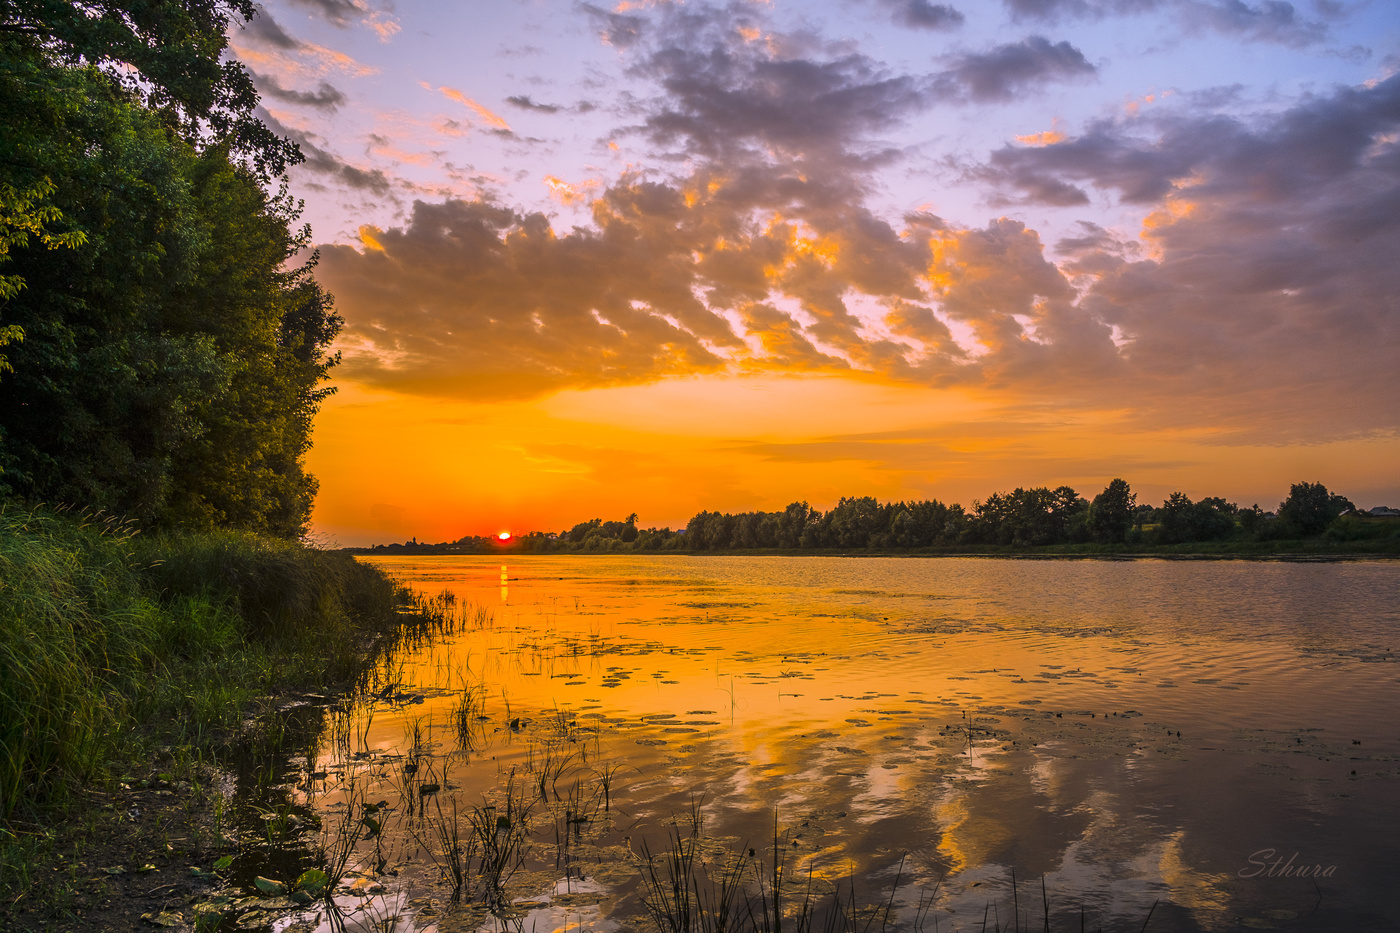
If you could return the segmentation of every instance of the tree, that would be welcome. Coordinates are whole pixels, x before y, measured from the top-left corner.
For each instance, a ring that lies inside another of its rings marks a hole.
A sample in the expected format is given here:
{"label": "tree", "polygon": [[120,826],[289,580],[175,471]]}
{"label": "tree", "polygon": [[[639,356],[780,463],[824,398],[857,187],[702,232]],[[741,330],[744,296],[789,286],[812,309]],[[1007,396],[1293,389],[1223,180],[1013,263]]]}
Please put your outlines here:
{"label": "tree", "polygon": [[816,513],[806,501],[790,503],[784,511],[777,516],[776,527],[776,546],[787,548],[796,548],[802,546],[802,539],[808,528],[817,517]]}
{"label": "tree", "polygon": [[1290,530],[1303,535],[1319,534],[1344,511],[1355,508],[1354,504],[1345,497],[1331,493],[1322,483],[1310,483],[1305,482],[1292,485],[1287,499],[1278,507],[1278,518]]}
{"label": "tree", "polygon": [[1089,514],[1089,527],[1094,540],[1104,543],[1124,543],[1133,521],[1136,499],[1127,482],[1120,478],[1115,478],[1091,502]]}
{"label": "tree", "polygon": [[1157,514],[1156,541],[1162,544],[1176,544],[1197,541],[1207,541],[1228,537],[1234,530],[1233,512],[1237,507],[1218,497],[1209,497],[1195,504],[1183,492],[1172,493]]}
{"label": "tree", "polygon": [[30,499],[105,509],[154,525],[234,526],[284,536],[295,536],[306,524],[316,483],[303,469],[313,416],[328,390],[318,387],[335,361],[324,352],[340,325],[330,299],[312,279],[310,263],[288,270],[283,265],[305,241],[292,230],[296,212],[286,195],[269,197],[255,172],[231,160],[226,146],[201,150],[170,130],[164,118],[94,68],[54,67],[40,51],[1,37],[0,93],[0,181],[17,191],[39,190],[67,228],[69,249],[50,251],[42,241],[11,245],[10,257],[25,286],[5,306],[7,325],[23,328],[24,342],[6,347],[16,371],[0,395],[0,464],[7,491]]}
{"label": "tree", "polygon": [[1062,486],[1052,490],[1046,487],[1018,488],[1008,494],[994,493],[984,503],[974,503],[975,516],[969,531],[972,542],[1011,545],[1019,547],[1048,545],[1068,541],[1071,524],[1088,505],[1071,487]]}
{"label": "tree", "polygon": [[253,0],[86,0],[82,4],[61,0],[0,0],[0,35],[10,57],[22,51],[42,51],[44,58],[61,67],[97,66],[108,79],[159,116],[164,124],[178,131],[187,142],[212,141],[249,160],[260,181],[275,177],[303,159],[294,143],[277,137],[254,115],[260,100],[247,70],[238,61],[224,60],[230,24],[250,21],[259,8]]}
{"label": "tree", "polygon": [[874,497],[843,497],[827,516],[828,524],[829,546],[848,548],[869,547],[871,536],[881,529],[881,506]]}

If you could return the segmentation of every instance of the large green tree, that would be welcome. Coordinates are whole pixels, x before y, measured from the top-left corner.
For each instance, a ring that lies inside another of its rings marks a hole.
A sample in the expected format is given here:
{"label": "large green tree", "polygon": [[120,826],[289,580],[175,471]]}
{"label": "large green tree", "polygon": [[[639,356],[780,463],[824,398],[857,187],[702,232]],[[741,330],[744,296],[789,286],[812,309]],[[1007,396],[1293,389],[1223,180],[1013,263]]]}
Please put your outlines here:
{"label": "large green tree", "polygon": [[[172,59],[129,56],[144,68],[138,90],[99,67],[104,62],[81,44],[113,26],[93,12],[118,8],[95,5],[45,23],[48,34],[12,26],[45,5],[0,4],[0,186],[42,193],[27,204],[30,215],[42,210],[45,234],[71,249],[51,249],[37,238],[11,243],[5,273],[21,281],[0,304],[0,325],[24,339],[5,348],[12,371],[0,386],[0,489],[29,499],[107,509],[155,525],[231,526],[293,536],[305,526],[316,484],[303,468],[313,415],[326,390],[318,387],[333,361],[324,352],[340,325],[330,300],[311,277],[311,264],[291,261],[306,244],[289,197],[267,193],[269,161],[240,155],[237,134],[210,132],[243,112],[215,76],[193,86],[165,68]],[[140,6],[142,17],[155,10],[196,9],[189,4]],[[133,17],[133,35],[161,36],[137,27],[147,20]],[[205,49],[222,50],[222,34]]]}
{"label": "large green tree", "polygon": [[1284,524],[1286,530],[1296,534],[1307,535],[1319,534],[1344,511],[1355,508],[1354,504],[1344,496],[1331,493],[1324,484],[1303,482],[1291,485],[1288,497],[1278,508],[1278,520]]}
{"label": "large green tree", "polygon": [[1120,478],[1115,478],[1091,501],[1089,515],[1089,527],[1095,540],[1102,543],[1124,543],[1131,526],[1137,498],[1127,482]]}
{"label": "large green tree", "polygon": [[7,57],[38,50],[50,64],[73,67],[94,66],[190,142],[213,141],[248,161],[263,180],[279,175],[302,157],[294,144],[273,134],[254,114],[260,98],[244,65],[224,56],[230,24],[250,21],[259,9],[254,0],[63,0],[0,0],[0,36],[5,42],[0,54]]}

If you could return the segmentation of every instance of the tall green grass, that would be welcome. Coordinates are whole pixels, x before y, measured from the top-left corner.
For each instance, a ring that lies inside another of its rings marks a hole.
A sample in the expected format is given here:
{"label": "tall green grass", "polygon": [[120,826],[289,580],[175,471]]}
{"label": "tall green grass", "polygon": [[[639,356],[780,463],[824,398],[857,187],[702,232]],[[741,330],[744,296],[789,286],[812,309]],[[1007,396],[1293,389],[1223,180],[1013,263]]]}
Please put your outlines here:
{"label": "tall green grass", "polygon": [[232,532],[152,537],[133,535],[125,525],[93,518],[0,506],[0,821],[49,802],[156,743],[206,745],[239,723],[254,698],[286,689],[323,688],[352,681],[369,669],[371,641],[398,630],[406,594],[376,570],[344,554]]}

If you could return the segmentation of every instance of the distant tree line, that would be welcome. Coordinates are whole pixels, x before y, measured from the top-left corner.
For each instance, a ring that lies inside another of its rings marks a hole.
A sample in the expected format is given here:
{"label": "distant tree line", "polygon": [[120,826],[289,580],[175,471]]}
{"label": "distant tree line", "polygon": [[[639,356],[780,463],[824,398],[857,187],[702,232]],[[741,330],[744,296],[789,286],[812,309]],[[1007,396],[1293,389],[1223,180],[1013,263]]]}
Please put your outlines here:
{"label": "distant tree line", "polygon": [[1209,542],[1290,540],[1325,535],[1336,540],[1390,536],[1400,533],[1400,521],[1372,522],[1346,497],[1332,493],[1322,483],[1296,483],[1274,513],[1255,505],[1244,507],[1216,496],[1195,501],[1175,491],[1158,507],[1139,503],[1126,480],[1115,479],[1090,500],[1069,486],[1020,488],[973,502],[971,508],[929,500],[882,503],[872,497],[844,497],[827,513],[797,501],[781,511],[732,513],[701,511],[682,530],[637,528],[635,513],[622,521],[590,520],[559,533],[533,532],[504,542],[494,538],[468,536],[454,542],[381,546],[373,550],[403,549],[470,553],[509,550],[529,553],[685,550],[708,551],[769,549],[876,550],[955,549],[994,546],[1020,548],[1081,544],[1140,546],[1170,546]]}

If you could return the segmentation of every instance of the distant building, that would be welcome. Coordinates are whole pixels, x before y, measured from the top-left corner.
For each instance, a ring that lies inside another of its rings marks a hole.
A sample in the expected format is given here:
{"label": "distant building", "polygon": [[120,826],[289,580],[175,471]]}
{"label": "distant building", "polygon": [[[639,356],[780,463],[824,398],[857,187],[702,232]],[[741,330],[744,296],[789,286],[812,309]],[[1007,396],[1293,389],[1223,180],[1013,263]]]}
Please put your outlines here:
{"label": "distant building", "polygon": [[1400,518],[1400,511],[1386,506],[1376,506],[1367,511],[1366,514],[1372,517],[1383,518]]}

